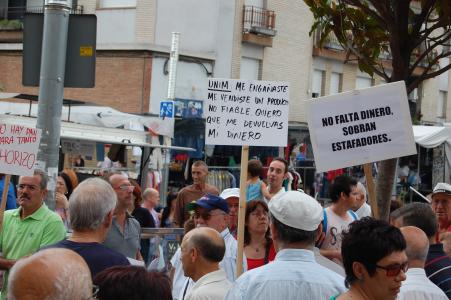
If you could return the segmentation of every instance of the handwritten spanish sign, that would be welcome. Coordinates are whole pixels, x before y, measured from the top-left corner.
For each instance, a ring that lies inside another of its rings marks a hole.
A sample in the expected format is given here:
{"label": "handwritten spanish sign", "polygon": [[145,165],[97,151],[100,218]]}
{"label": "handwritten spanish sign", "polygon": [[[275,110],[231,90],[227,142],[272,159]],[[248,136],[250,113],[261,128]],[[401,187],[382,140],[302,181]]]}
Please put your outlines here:
{"label": "handwritten spanish sign", "polygon": [[21,125],[9,124],[5,124],[0,121],[0,172],[2,173],[14,175],[22,175],[27,176],[33,174],[41,135],[41,130],[39,129],[27,127]]}
{"label": "handwritten spanish sign", "polygon": [[416,150],[414,139],[405,86],[404,82],[397,82],[309,100],[306,103],[306,111],[317,171],[325,171],[403,156],[415,154]]}
{"label": "handwritten spanish sign", "polygon": [[286,146],[288,130],[289,84],[284,82],[257,81],[213,78],[208,81],[208,94],[205,101],[206,135],[206,144],[217,145],[241,145],[264,146]]}

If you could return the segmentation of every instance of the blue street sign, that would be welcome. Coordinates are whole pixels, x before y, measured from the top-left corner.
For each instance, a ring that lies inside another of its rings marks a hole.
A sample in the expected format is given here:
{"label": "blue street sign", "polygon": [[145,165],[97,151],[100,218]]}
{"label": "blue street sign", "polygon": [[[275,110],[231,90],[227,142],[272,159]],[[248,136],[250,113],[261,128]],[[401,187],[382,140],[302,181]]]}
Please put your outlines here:
{"label": "blue street sign", "polygon": [[160,104],[160,117],[165,118],[174,118],[174,102],[172,101],[161,101]]}

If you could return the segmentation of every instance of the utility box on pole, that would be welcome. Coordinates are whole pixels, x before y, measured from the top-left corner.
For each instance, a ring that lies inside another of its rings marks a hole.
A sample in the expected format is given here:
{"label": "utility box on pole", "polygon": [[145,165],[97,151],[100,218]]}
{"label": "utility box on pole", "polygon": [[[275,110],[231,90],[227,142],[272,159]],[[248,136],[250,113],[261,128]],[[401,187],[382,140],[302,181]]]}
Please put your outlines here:
{"label": "utility box on pole", "polygon": [[[71,14],[69,18],[66,59],[65,66],[65,70],[64,87],[81,88],[93,88],[95,84],[96,44],[96,30],[97,18],[94,14],[76,15]],[[43,35],[43,28],[44,18],[43,14],[31,13],[27,13],[24,18],[23,60],[22,82],[24,86],[39,86]]]}

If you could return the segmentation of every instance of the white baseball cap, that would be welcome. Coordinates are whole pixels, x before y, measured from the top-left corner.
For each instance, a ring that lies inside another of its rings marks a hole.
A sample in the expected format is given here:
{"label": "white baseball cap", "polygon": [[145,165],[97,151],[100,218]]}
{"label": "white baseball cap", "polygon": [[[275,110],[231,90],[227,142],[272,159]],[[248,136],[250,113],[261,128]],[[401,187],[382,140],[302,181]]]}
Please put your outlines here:
{"label": "white baseball cap", "polygon": [[445,193],[451,195],[451,185],[446,183],[440,182],[434,187],[432,195],[433,196],[439,193]]}
{"label": "white baseball cap", "polygon": [[289,191],[282,194],[279,197],[275,197],[269,201],[269,210],[274,217],[279,221],[284,224],[291,227],[307,231],[312,231],[316,230],[323,219],[323,208],[314,198],[304,193],[296,191]]}
{"label": "white baseball cap", "polygon": [[240,192],[239,188],[227,188],[229,189],[224,189],[220,195],[220,197],[227,200],[227,199],[231,197],[235,197],[239,198],[240,196]]}

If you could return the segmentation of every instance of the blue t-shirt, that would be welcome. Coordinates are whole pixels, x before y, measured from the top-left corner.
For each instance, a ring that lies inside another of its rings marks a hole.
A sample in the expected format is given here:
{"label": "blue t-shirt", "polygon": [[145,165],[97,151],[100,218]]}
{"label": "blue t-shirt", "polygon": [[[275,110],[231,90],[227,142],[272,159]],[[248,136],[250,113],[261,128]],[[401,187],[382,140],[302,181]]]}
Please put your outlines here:
{"label": "blue t-shirt", "polygon": [[130,265],[128,259],[123,255],[101,244],[95,242],[83,243],[76,242],[68,240],[63,240],[55,244],[44,247],[43,249],[54,248],[63,248],[72,250],[80,255],[85,260],[87,264],[90,269],[93,280],[95,275],[100,272],[108,268],[115,266],[126,265]]}
{"label": "blue t-shirt", "polygon": [[[8,210],[17,208],[16,201],[16,197],[14,188],[12,183],[11,181],[8,188],[7,201],[5,210]],[[0,194],[1,196],[3,191],[5,180],[4,176],[0,181]]]}
{"label": "blue t-shirt", "polygon": [[246,194],[246,199],[247,201],[256,200],[263,200],[263,195],[261,192],[261,188],[262,182],[263,181],[259,180],[255,183],[252,183],[248,184]]}

